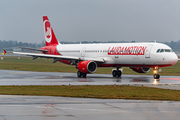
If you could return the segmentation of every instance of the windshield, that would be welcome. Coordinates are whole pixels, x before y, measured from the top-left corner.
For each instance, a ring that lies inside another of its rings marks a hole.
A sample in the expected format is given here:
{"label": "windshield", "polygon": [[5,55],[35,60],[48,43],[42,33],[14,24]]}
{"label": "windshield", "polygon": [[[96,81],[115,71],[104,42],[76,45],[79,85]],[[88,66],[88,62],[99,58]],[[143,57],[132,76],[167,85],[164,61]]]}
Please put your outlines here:
{"label": "windshield", "polygon": [[159,49],[155,52],[159,53],[166,52],[173,52],[173,50],[171,49]]}

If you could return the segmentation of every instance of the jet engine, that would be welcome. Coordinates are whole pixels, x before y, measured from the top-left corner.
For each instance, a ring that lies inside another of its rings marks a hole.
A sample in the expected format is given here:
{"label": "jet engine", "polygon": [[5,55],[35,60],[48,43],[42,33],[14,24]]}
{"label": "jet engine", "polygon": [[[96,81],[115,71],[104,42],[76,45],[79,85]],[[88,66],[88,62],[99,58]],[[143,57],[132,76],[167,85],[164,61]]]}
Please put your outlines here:
{"label": "jet engine", "polygon": [[150,71],[150,68],[146,67],[135,67],[131,68],[132,70],[138,73],[146,73]]}
{"label": "jet engine", "polygon": [[96,62],[92,61],[80,61],[77,66],[78,70],[84,73],[94,73],[96,71],[97,67],[97,66]]}

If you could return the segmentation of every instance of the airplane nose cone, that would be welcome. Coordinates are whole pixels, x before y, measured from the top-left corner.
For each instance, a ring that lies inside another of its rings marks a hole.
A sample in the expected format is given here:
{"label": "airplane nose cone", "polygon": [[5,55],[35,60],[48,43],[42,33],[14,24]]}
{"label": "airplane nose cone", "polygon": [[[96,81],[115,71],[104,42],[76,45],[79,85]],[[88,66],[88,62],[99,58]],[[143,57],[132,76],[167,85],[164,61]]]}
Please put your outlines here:
{"label": "airplane nose cone", "polygon": [[170,63],[173,65],[177,63],[178,62],[178,58],[176,54],[172,54],[174,55],[169,56]]}

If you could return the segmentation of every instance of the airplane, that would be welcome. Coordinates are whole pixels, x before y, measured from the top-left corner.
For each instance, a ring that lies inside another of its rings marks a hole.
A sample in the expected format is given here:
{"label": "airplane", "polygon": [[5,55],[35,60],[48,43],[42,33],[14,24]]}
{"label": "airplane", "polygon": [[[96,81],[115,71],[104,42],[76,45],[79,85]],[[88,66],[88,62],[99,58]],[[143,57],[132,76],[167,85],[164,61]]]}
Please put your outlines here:
{"label": "airplane", "polygon": [[91,74],[95,72],[98,67],[115,67],[116,69],[112,71],[112,76],[117,78],[121,77],[122,73],[121,67],[128,67],[134,71],[138,73],[146,73],[150,71],[150,68],[153,68],[154,75],[153,76],[155,80],[160,78],[158,71],[160,67],[166,67],[171,66],[177,63],[178,59],[177,55],[173,51],[170,47],[164,44],[155,42],[145,43],[120,43],[86,44],[60,44],[57,40],[48,18],[47,16],[43,16],[44,29],[45,35],[45,41],[46,45],[40,49],[28,48],[27,49],[40,51],[44,54],[27,53],[21,52],[12,52],[15,54],[19,54],[23,55],[32,56],[33,60],[39,57],[42,58],[52,58],[54,63],[58,61],[70,65],[74,65],[78,69],[77,74],[78,77],[83,77],[85,78],[87,74]]}

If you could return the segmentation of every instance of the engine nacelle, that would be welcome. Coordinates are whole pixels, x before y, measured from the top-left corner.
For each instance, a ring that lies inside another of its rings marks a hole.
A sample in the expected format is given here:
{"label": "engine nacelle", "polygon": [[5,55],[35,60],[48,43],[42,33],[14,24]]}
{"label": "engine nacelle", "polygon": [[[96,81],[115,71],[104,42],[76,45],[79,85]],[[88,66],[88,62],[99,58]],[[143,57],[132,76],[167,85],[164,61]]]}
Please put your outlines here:
{"label": "engine nacelle", "polygon": [[135,67],[131,68],[132,70],[138,73],[146,73],[150,71],[150,68],[144,67]]}
{"label": "engine nacelle", "polygon": [[78,70],[84,73],[94,73],[96,71],[97,67],[97,66],[96,62],[92,61],[80,61],[77,66]]}

